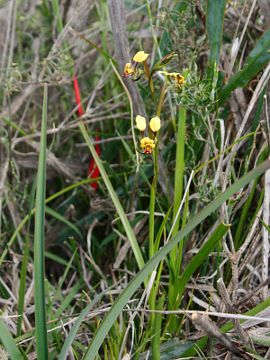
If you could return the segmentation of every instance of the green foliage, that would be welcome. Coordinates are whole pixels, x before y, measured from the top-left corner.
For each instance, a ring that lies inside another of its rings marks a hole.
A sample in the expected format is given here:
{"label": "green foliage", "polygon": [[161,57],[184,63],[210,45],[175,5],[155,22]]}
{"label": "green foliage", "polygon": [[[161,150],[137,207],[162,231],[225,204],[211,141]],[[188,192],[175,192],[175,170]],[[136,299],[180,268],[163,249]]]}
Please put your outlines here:
{"label": "green foliage", "polygon": [[247,57],[244,65],[242,69],[234,74],[229,80],[229,81],[223,88],[221,92],[221,100],[222,102],[226,100],[234,89],[245,86],[269,63],[270,59],[270,29],[267,29],[257,42],[252,50]]}
{"label": "green foliage", "polygon": [[11,333],[10,332],[3,319],[0,319],[0,339],[2,343],[7,351],[9,355],[11,360],[24,360],[26,359],[20,351],[13,338]]}
{"label": "green foliage", "polygon": [[212,68],[214,68],[215,64],[219,64],[220,51],[222,43],[223,27],[224,18],[225,12],[226,0],[207,0],[207,4],[206,27],[209,40],[210,54],[209,61]]}
{"label": "green foliage", "polygon": [[[186,236],[199,224],[236,192],[251,181],[265,172],[270,166],[270,160],[267,160],[251,172],[247,174],[226,190],[226,192],[222,194],[206,207],[198,214],[169,242],[154,255],[145,265],[131,281],[126,289],[120,295],[99,327],[85,355],[85,360],[90,360],[94,359],[107,334],[108,330],[109,330],[127,302],[139,286],[154,269],[163,258]],[[221,239],[217,236],[213,237],[217,243]]]}

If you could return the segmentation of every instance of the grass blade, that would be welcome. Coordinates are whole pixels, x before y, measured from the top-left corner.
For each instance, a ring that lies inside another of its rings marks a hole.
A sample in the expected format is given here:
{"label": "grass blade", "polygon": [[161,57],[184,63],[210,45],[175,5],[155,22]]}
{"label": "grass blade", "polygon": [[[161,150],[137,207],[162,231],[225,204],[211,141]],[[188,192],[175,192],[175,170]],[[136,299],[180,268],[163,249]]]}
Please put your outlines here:
{"label": "grass blade", "polygon": [[[174,194],[173,218],[173,222],[174,222],[180,206],[182,197],[183,189],[183,181],[185,165],[184,155],[185,145],[185,138],[186,116],[186,109],[182,106],[179,111],[178,128],[176,148],[176,164],[175,171]],[[178,216],[173,230],[172,235],[175,236],[179,230],[180,216]]]}
{"label": "grass blade", "polygon": [[214,69],[215,64],[218,64],[219,62],[220,51],[222,42],[223,24],[224,16],[225,12],[226,0],[207,0],[207,14],[206,25],[210,48],[210,66]]}
{"label": "grass blade", "polygon": [[254,48],[250,53],[247,58],[246,62],[242,70],[238,71],[235,75],[231,77],[227,85],[224,86],[221,93],[221,102],[225,101],[229,96],[232,91],[237,88],[246,86],[251,79],[255,76],[269,63],[270,59],[270,29],[268,29],[257,42]]}
{"label": "grass blade", "polygon": [[[182,198],[183,190],[183,184],[185,165],[184,155],[185,145],[185,139],[186,117],[186,109],[182,106],[179,111],[178,118],[178,127],[176,149],[176,164],[175,168],[174,191],[173,219],[173,222],[175,224],[172,232],[172,236],[176,235],[179,229],[180,219],[180,214],[178,214]],[[182,250],[180,246],[179,252],[176,247],[171,253],[171,262],[174,268],[173,270],[174,276],[177,276],[181,265],[181,259],[178,263],[175,258],[178,256],[182,259]],[[179,268],[176,267],[179,262]],[[173,291],[173,285],[172,288]]]}
{"label": "grass blade", "polygon": [[[152,348],[152,358],[156,360],[160,360],[160,353],[161,333],[162,317],[162,313],[157,313],[155,316],[153,333]],[[163,294],[158,300],[156,307],[156,310],[161,311],[163,310],[165,299],[165,294]]]}
{"label": "grass blade", "polygon": [[5,348],[9,355],[11,360],[22,360],[25,358],[24,357],[20,351],[13,338],[9,330],[3,320],[4,319],[0,319],[0,339]]}
{"label": "grass blade", "polygon": [[153,256],[130,282],[129,284],[114,303],[111,309],[102,322],[96,333],[84,356],[84,360],[94,360],[97,353],[114,322],[117,318],[128,301],[140,285],[155,268],[161,260],[165,258],[172,249],[200,223],[216,210],[235,193],[262,174],[270,167],[270,158],[248,173],[237,181],[195,216],[189,222],[183,229],[179,231],[177,235]]}
{"label": "grass blade", "polygon": [[47,360],[48,358],[47,331],[45,297],[45,273],[44,264],[45,260],[44,251],[44,232],[45,210],[46,171],[46,134],[47,112],[47,86],[45,83],[44,90],[42,122],[39,159],[37,181],[36,204],[35,222],[34,245],[34,289],[35,311],[36,339],[36,344],[37,358],[40,360]]}
{"label": "grass blade", "polygon": [[17,336],[20,336],[21,334],[23,319],[24,304],[26,288],[26,284],[27,268],[30,249],[30,237],[31,215],[31,211],[34,206],[35,199],[36,185],[36,177],[35,179],[32,186],[29,206],[28,217],[29,221],[28,222],[27,234],[25,238],[25,241],[23,257],[20,275],[19,297],[18,302],[18,314],[19,316],[17,324]]}
{"label": "grass blade", "polygon": [[66,360],[72,344],[76,336],[80,326],[91,309],[98,303],[110,288],[107,289],[107,290],[101,293],[90,303],[85,307],[76,320],[73,325],[67,337],[66,338],[58,358],[58,360]]}

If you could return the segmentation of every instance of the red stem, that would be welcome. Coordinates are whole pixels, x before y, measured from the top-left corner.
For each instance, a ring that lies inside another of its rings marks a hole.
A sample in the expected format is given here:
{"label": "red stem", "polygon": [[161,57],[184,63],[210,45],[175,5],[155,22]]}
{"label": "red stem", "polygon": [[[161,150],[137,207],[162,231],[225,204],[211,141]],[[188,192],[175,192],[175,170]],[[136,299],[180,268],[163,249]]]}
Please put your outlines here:
{"label": "red stem", "polygon": [[[73,80],[74,90],[76,103],[77,105],[77,111],[79,116],[81,117],[84,113],[84,111],[81,102],[81,98],[79,85],[78,80],[76,75],[74,73]],[[97,167],[93,158],[92,157],[89,164],[88,173],[88,177],[92,179],[99,177],[100,173],[98,167]],[[95,149],[98,155],[99,157],[101,153],[101,150],[99,145],[98,142],[95,146]],[[93,182],[89,185],[94,189],[97,190],[98,186],[97,182]],[[95,139],[96,141],[100,141],[100,137],[96,135]]]}

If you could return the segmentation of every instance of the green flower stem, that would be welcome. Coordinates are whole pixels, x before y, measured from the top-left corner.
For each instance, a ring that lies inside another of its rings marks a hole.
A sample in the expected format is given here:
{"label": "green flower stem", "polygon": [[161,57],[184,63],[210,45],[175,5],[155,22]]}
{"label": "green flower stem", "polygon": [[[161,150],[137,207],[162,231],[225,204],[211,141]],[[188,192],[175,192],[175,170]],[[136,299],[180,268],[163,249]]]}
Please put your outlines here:
{"label": "green flower stem", "polygon": [[[151,187],[150,199],[149,222],[149,259],[150,259],[154,256],[155,242],[155,222],[154,224],[155,218],[155,208],[156,192],[158,177],[158,156],[157,145],[153,153],[154,165],[154,176],[153,181]],[[149,300],[149,305],[151,310],[155,310],[155,297],[154,284],[153,286],[150,293]],[[155,321],[155,313],[151,313],[150,316],[150,327],[152,328],[153,325]]]}
{"label": "green flower stem", "polygon": [[[153,181],[151,187],[150,197],[149,222],[149,259],[151,259],[154,255],[157,250],[157,246],[155,246],[155,212],[156,192],[158,180],[158,174],[159,170],[158,165],[158,141],[156,141],[156,145],[153,153],[154,167],[154,176]],[[149,297],[149,306],[151,310],[155,309],[156,296],[160,277],[160,270],[158,273],[158,277],[156,281],[156,286],[154,281]],[[155,322],[156,315],[154,312],[150,314],[150,327],[152,334],[153,339],[155,339],[155,334],[157,330],[158,323]],[[163,85],[161,92],[157,109],[157,116],[160,117],[161,111],[165,96],[165,88]],[[157,343],[153,340],[152,346],[155,347],[155,351],[157,351]]]}
{"label": "green flower stem", "polygon": [[149,258],[151,258],[154,254],[154,245],[155,233],[154,235],[155,229],[154,219],[155,213],[155,208],[156,192],[158,177],[158,156],[157,145],[153,153],[154,167],[154,176],[153,181],[151,186],[150,199],[149,223]]}
{"label": "green flower stem", "polygon": [[[161,313],[156,313],[155,320],[155,321],[153,325],[153,331],[152,350],[152,358],[156,360],[160,360],[160,353],[161,333],[162,317],[162,313],[160,312]],[[164,307],[165,298],[165,294],[164,294],[157,300],[156,310],[162,311]]]}
{"label": "green flower stem", "polygon": [[45,237],[44,233],[45,225],[45,200],[46,178],[46,134],[47,112],[47,86],[45,83],[44,90],[42,121],[40,148],[38,171],[37,179],[36,202],[35,227],[34,238],[34,291],[35,313],[36,337],[36,344],[37,358],[41,360],[48,360],[48,355],[47,328],[46,315],[45,292],[45,264],[44,245]]}
{"label": "green flower stem", "polygon": [[[180,224],[180,216],[178,212],[182,200],[183,192],[183,182],[185,166],[184,156],[185,140],[186,118],[186,110],[183,106],[179,109],[178,120],[178,129],[176,141],[176,163],[175,172],[174,193],[173,216],[173,223],[175,223],[174,227],[172,231],[172,238],[178,233]],[[180,242],[179,246],[175,247],[170,254],[170,258],[171,268],[169,279],[169,309],[175,309],[172,301],[170,300],[175,298],[177,289],[177,281],[180,271],[181,267],[183,246],[183,242]],[[176,322],[176,315],[169,318],[172,322],[172,326],[171,324],[170,329],[173,333],[173,331],[177,325]]]}

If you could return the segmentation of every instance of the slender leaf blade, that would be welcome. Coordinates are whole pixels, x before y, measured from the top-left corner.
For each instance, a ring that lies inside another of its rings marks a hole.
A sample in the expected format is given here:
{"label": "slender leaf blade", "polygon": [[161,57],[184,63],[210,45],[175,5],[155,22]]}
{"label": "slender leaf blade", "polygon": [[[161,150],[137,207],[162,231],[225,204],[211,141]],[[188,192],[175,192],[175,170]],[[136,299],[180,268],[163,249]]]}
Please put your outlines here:
{"label": "slender leaf blade", "polygon": [[267,29],[261,37],[257,42],[254,48],[250,53],[247,58],[246,62],[243,68],[230,78],[229,82],[224,86],[221,92],[221,102],[225,101],[229,96],[232,91],[239,87],[243,87],[247,85],[251,79],[252,79],[269,63],[270,59],[270,29]]}
{"label": "slender leaf blade", "polygon": [[41,360],[48,360],[48,354],[47,330],[46,317],[45,294],[45,266],[44,243],[45,202],[46,180],[46,134],[47,112],[47,86],[45,83],[44,90],[42,121],[41,134],[39,159],[37,180],[36,203],[35,223],[34,242],[34,290],[35,312],[36,338],[36,344],[37,358]]}
{"label": "slender leaf blade", "polygon": [[206,27],[209,40],[210,50],[210,64],[212,68],[219,63],[219,59],[221,46],[222,42],[223,24],[226,4],[226,0],[207,0],[207,8]]}
{"label": "slender leaf blade", "polygon": [[22,360],[25,358],[24,357],[20,351],[13,338],[8,328],[4,322],[3,319],[0,319],[0,339],[5,348],[9,355],[11,360]]}

